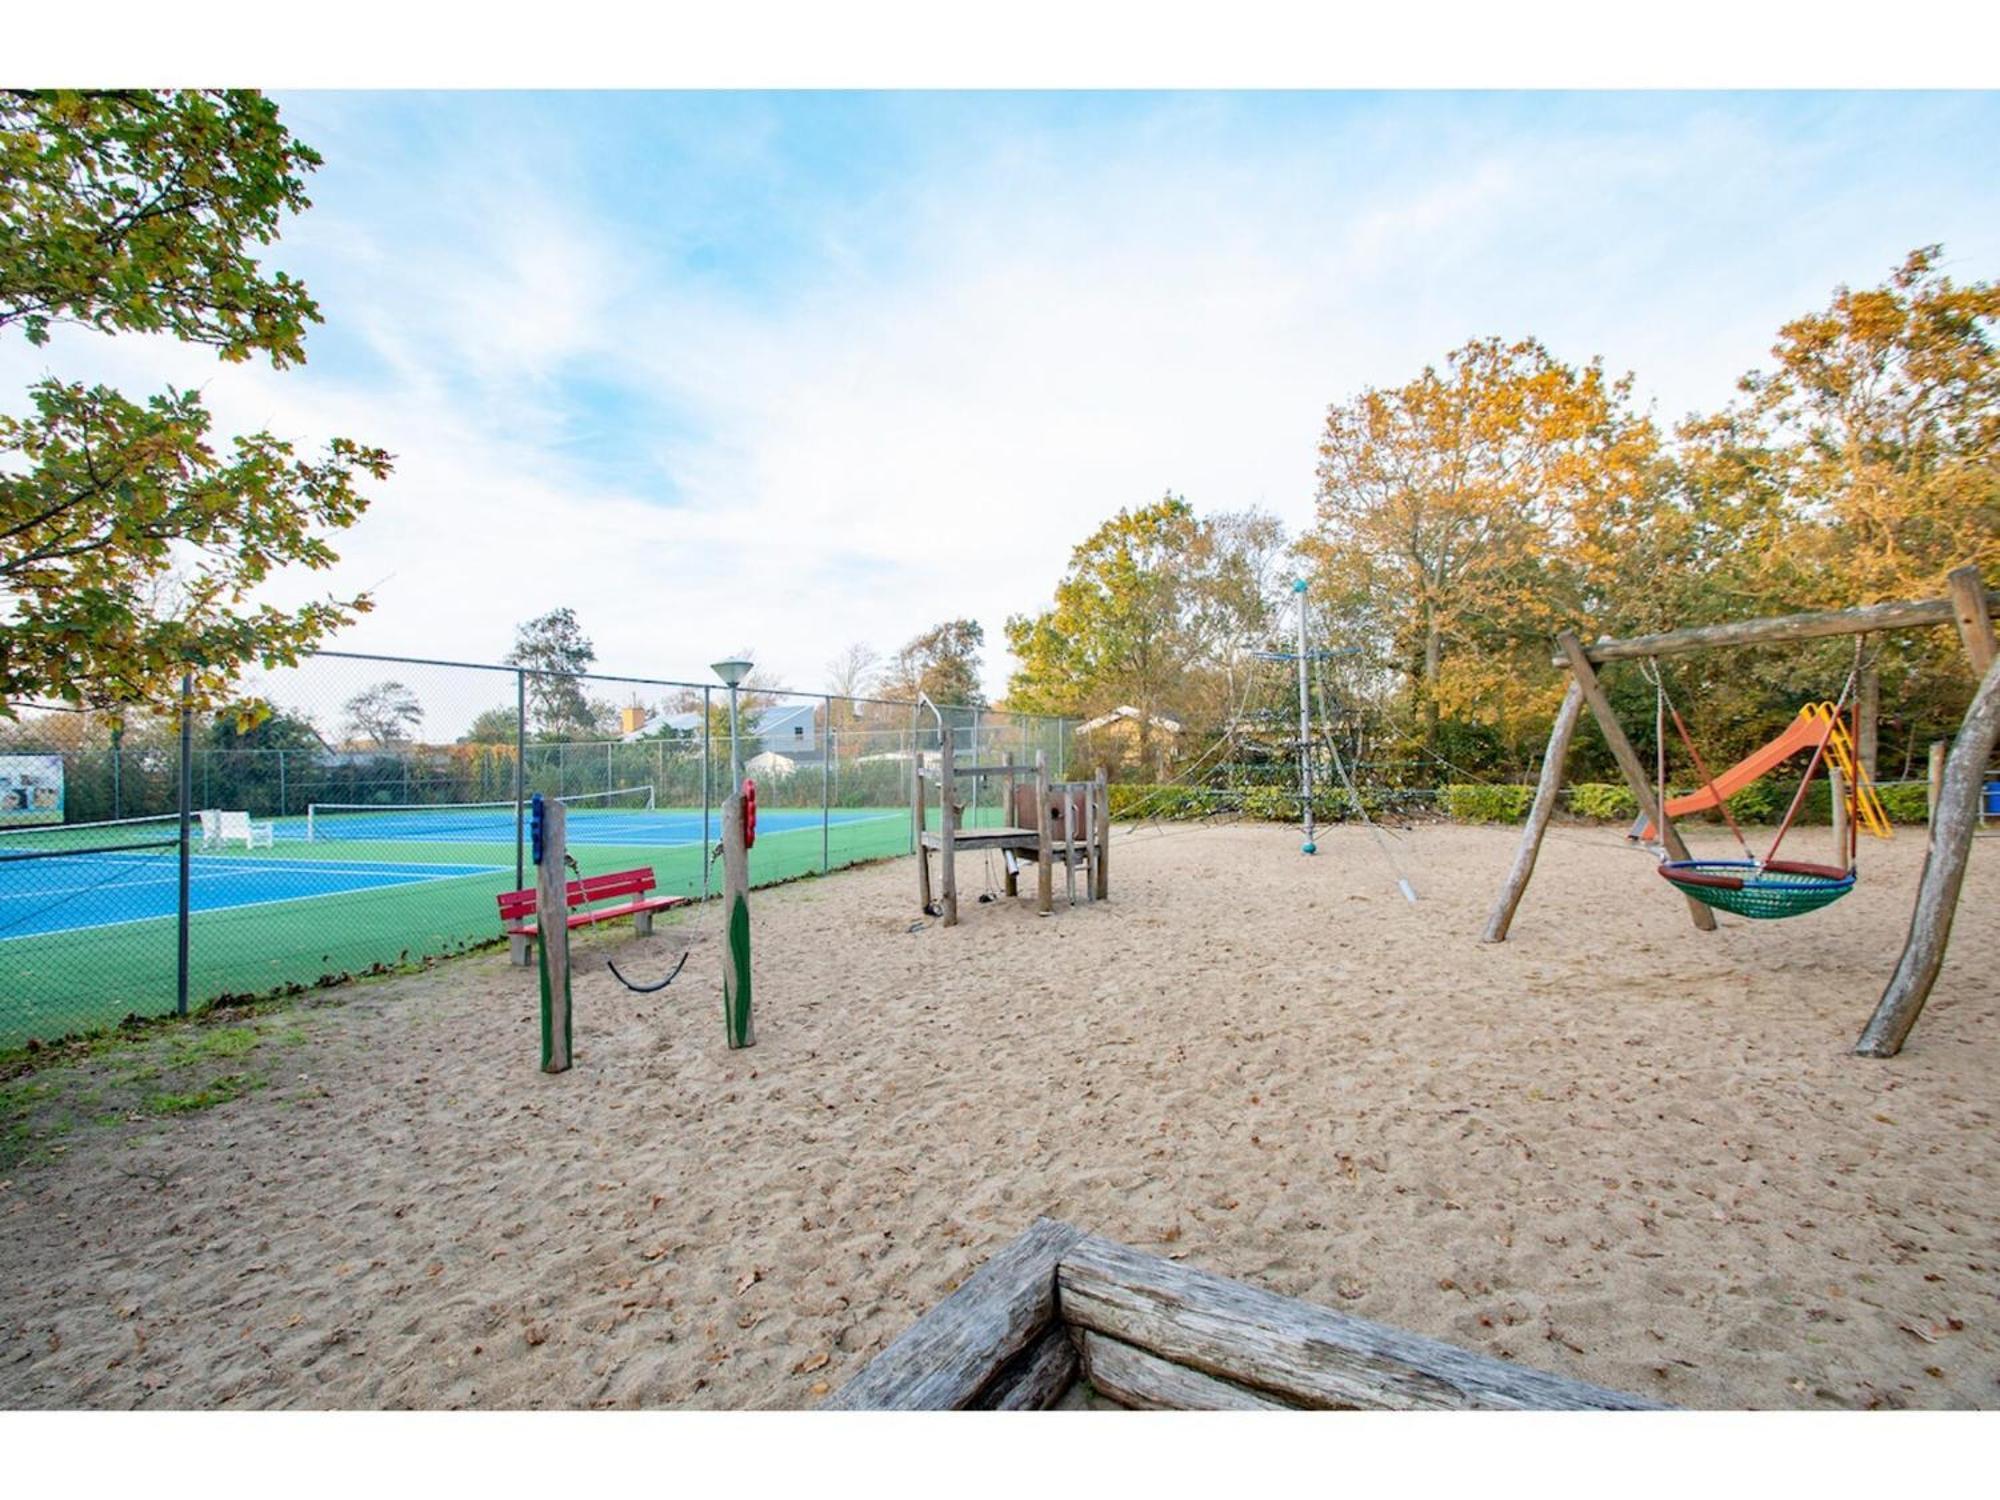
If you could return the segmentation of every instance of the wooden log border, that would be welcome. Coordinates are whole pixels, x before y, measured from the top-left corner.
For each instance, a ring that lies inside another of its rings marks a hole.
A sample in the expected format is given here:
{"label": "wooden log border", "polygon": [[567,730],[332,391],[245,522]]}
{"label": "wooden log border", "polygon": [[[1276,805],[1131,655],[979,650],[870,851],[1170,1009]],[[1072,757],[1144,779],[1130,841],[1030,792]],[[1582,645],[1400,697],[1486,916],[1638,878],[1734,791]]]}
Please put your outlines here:
{"label": "wooden log border", "polygon": [[[1056,1268],[1061,1255],[1082,1237],[1082,1230],[1044,1217],[997,1252],[956,1291],[896,1339],[823,1403],[827,1410],[941,1410],[974,1407],[1017,1356],[1039,1344],[1056,1326]],[[998,1395],[1003,1399],[1013,1383],[1001,1379]]]}
{"label": "wooden log border", "polygon": [[1120,1404],[1152,1409],[1659,1410],[1659,1403],[1517,1365],[1171,1262],[1044,1218],[1002,1249],[959,1289],[884,1350],[827,1400],[827,1408],[844,1410],[1045,1409],[1058,1403],[1078,1374]]}

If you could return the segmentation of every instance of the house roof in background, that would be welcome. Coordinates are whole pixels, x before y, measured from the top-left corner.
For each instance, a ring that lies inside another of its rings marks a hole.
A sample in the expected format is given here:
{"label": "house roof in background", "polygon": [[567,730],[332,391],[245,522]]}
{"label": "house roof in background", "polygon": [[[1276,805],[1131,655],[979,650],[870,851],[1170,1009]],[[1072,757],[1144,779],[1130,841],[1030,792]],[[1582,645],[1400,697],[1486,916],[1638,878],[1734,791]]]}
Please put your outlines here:
{"label": "house roof in background", "polygon": [[1125,721],[1137,722],[1143,720],[1170,733],[1179,734],[1185,726],[1179,721],[1161,714],[1146,714],[1137,708],[1129,705],[1121,705],[1106,713],[1078,725],[1074,731],[1075,735],[1085,735],[1118,722]]}

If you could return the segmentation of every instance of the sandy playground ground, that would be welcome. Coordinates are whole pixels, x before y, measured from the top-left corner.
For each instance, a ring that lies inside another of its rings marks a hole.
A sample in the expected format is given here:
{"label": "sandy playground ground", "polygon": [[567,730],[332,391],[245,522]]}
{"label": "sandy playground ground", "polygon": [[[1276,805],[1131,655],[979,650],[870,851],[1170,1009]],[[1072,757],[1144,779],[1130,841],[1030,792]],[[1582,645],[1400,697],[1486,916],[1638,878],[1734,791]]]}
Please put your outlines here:
{"label": "sandy playground ground", "polygon": [[[225,1025],[178,1029],[30,1079],[45,1115],[69,1100],[80,1123],[0,1172],[0,1402],[7,1406],[220,1407],[811,1406],[1040,1213],[1263,1286],[1657,1400],[1706,1407],[2000,1407],[2000,845],[1977,845],[1947,969],[1903,1056],[1885,1064],[1847,1055],[1901,946],[1923,831],[1865,848],[1858,893],[1821,914],[1698,935],[1649,862],[1602,828],[1555,832],[1507,946],[1475,940],[1516,838],[1512,830],[1427,826],[1399,843],[1424,902],[1400,900],[1364,830],[1332,828],[1311,861],[1284,827],[1246,826],[1131,833],[1114,844],[1113,902],[1039,921],[1028,907],[978,906],[979,861],[967,861],[964,924],[915,930],[909,859],[755,895],[757,1046],[733,1055],[722,1044],[717,924],[710,923],[682,981],[658,996],[627,995],[600,968],[611,939],[583,940],[575,1071],[538,1074],[534,978],[494,952]],[[207,1108],[119,1115],[120,1091],[179,1070],[240,1096]],[[652,974],[681,941],[665,930],[614,950]]]}

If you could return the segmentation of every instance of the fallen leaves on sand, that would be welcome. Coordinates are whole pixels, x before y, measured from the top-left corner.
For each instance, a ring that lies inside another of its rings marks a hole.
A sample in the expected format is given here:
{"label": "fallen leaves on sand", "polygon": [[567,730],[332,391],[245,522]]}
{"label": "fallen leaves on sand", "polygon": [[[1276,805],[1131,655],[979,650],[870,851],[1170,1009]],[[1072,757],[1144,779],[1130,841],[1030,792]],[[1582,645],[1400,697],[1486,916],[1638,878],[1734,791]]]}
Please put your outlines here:
{"label": "fallen leaves on sand", "polygon": [[761,1269],[753,1268],[737,1279],[735,1286],[736,1295],[741,1296],[753,1285],[762,1280],[762,1274]]}
{"label": "fallen leaves on sand", "polygon": [[822,1351],[809,1356],[793,1367],[793,1374],[807,1374],[825,1367],[830,1361],[830,1352]]}

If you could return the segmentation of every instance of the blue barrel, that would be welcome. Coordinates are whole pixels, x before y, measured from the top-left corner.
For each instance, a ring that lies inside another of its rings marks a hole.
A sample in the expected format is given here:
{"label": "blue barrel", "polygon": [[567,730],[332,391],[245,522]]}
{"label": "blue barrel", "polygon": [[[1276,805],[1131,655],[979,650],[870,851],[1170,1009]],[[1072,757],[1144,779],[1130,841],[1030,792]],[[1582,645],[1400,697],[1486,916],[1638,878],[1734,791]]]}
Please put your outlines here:
{"label": "blue barrel", "polygon": [[2000,779],[1984,783],[1984,814],[1988,817],[2000,817]]}

